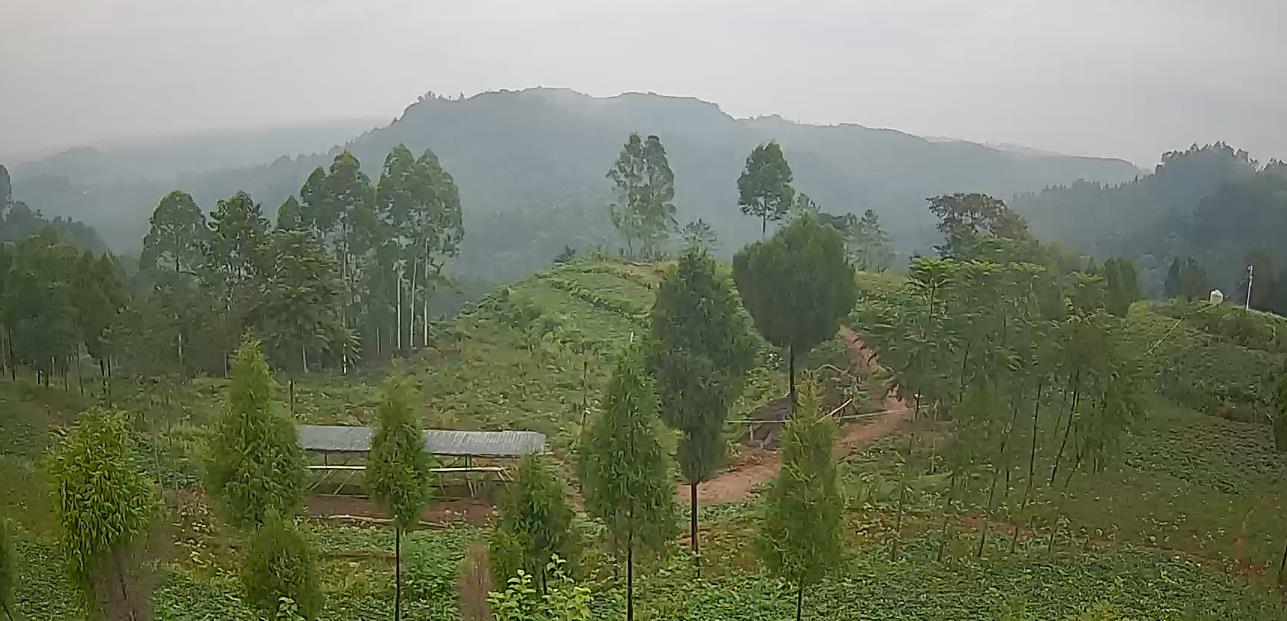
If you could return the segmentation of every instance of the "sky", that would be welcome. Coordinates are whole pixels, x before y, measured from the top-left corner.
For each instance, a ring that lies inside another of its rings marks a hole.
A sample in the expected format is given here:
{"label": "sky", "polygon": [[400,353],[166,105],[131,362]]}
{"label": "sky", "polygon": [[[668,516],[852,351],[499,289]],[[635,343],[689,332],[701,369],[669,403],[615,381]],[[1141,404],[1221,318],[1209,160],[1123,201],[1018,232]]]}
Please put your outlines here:
{"label": "sky", "polygon": [[1287,157],[1287,2],[1280,0],[657,0],[642,2],[595,0],[5,0],[0,3],[0,157],[123,138],[356,118],[391,120],[425,91],[451,95],[536,86],[567,87],[600,97],[639,90],[706,99],[737,117],[772,114],[812,124],[848,122],[921,134],[1020,145],[1065,153],[1122,157],[1149,169],[1165,151],[1223,139],[1262,160]]}

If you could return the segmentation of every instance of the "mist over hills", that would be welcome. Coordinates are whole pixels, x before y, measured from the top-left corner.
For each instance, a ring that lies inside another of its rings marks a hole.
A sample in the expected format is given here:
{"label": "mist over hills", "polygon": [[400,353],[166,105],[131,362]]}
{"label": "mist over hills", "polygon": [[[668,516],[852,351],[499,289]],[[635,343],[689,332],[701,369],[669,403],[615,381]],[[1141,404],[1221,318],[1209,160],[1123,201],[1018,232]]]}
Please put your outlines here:
{"label": "mist over hills", "polygon": [[[890,129],[876,129],[850,124],[824,126],[796,123],[775,116],[736,120],[711,102],[636,92],[601,99],[565,89],[538,88],[484,93],[460,100],[426,95],[387,126],[367,131],[323,152],[302,156],[283,149],[273,161],[263,147],[240,166],[206,139],[182,138],[125,148],[67,152],[13,167],[15,196],[50,215],[72,217],[94,226],[109,245],[121,252],[136,252],[152,210],[163,194],[177,187],[191,192],[205,210],[238,190],[248,190],[271,214],[286,197],[296,192],[312,168],[326,165],[342,147],[351,150],[374,179],[387,152],[401,142],[415,152],[432,148],[459,184],[466,221],[466,240],[456,270],[496,278],[512,278],[546,262],[563,247],[616,243],[605,212],[611,189],[605,174],[630,131],[660,135],[675,171],[680,224],[701,217],[714,226],[726,251],[759,235],[758,223],[738,213],[735,181],[752,147],[771,138],[780,141],[795,172],[795,186],[828,210],[839,213],[875,209],[899,246],[905,250],[924,246],[934,237],[924,198],[941,193],[979,191],[1003,197],[1079,181],[1115,184],[1140,175],[1134,164],[1118,159],[1050,155],[960,141],[931,140]],[[233,142],[272,145],[273,141],[251,136],[223,137]]]}

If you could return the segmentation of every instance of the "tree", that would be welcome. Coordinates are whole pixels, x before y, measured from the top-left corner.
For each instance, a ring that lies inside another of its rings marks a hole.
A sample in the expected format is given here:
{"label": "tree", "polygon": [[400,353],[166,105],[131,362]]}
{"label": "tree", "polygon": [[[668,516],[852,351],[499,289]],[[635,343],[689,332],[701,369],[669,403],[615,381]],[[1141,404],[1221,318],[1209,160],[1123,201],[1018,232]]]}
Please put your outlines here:
{"label": "tree", "polygon": [[1172,259],[1164,283],[1164,294],[1167,299],[1175,299],[1182,296],[1182,287],[1181,276],[1182,264],[1179,258],[1177,257]]}
{"label": "tree", "polygon": [[1141,295],[1139,290],[1137,273],[1134,262],[1125,258],[1109,258],[1104,264],[1102,269],[1107,288],[1106,297],[1106,306],[1108,311],[1120,317],[1125,317],[1133,301],[1140,299]]}
{"label": "tree", "polygon": [[289,196],[278,209],[275,229],[280,230],[307,229],[312,230],[312,227],[305,221],[304,208],[294,196]]}
{"label": "tree", "polygon": [[1027,224],[1023,217],[1005,205],[1004,201],[980,193],[942,195],[927,199],[930,211],[939,219],[938,229],[944,236],[945,242],[936,248],[942,256],[962,259],[975,258],[980,238],[985,237],[1019,240],[1030,239]]}
{"label": "tree", "polygon": [[769,239],[758,241],[740,250],[734,257],[733,272],[738,291],[758,330],[770,343],[788,350],[790,393],[793,409],[796,402],[795,363],[798,355],[835,335],[841,318],[853,309],[858,294],[852,267],[845,253],[843,237],[835,229],[820,222],[816,215],[805,213]]}
{"label": "tree", "polygon": [[[99,361],[101,369],[106,369],[106,361],[112,353],[109,349],[108,332],[115,323],[119,312],[129,302],[121,268],[108,253],[96,258],[91,252],[85,251],[79,259],[73,281],[75,285],[72,301],[76,311],[81,341],[90,355]],[[79,361],[79,350],[73,354]],[[105,382],[108,375],[104,372]]]}
{"label": "tree", "polygon": [[411,387],[404,378],[395,378],[387,381],[379,408],[378,424],[371,446],[366,473],[367,487],[371,495],[393,519],[395,527],[395,620],[401,619],[401,535],[404,530],[414,528],[419,524],[420,516],[432,493],[427,481],[432,469],[432,457],[424,450],[424,435],[412,411]]}
{"label": "tree", "polygon": [[210,222],[210,233],[201,278],[203,287],[212,296],[218,322],[213,328],[225,361],[236,340],[253,324],[254,316],[260,302],[263,280],[269,271],[268,258],[269,243],[268,220],[263,216],[261,206],[246,192],[238,192],[228,199],[219,201]]}
{"label": "tree", "polygon": [[742,391],[745,374],[754,362],[755,347],[744,315],[727,277],[718,273],[714,260],[701,248],[689,246],[675,268],[662,278],[651,312],[646,363],[658,386],[662,417],[668,425],[682,433],[677,450],[680,471],[690,488],[690,540],[694,554],[699,551],[697,530],[698,484],[708,479],[720,465],[724,456],[723,424],[729,409]]}
{"label": "tree", "polygon": [[1210,279],[1204,268],[1193,258],[1189,258],[1183,265],[1180,274],[1180,289],[1181,297],[1191,300],[1198,299],[1205,299],[1213,288]]}
{"label": "tree", "polygon": [[[453,178],[442,166],[436,155],[427,149],[416,161],[421,175],[427,179],[427,183],[421,186],[430,194],[429,209],[413,212],[410,220],[415,260],[412,267],[419,264],[421,301],[421,344],[427,347],[429,338],[429,301],[434,288],[442,281],[441,272],[447,260],[458,255],[464,236],[462,209],[458,187]],[[412,296],[412,310],[414,315],[415,305],[414,301],[417,289],[413,269]]]}
{"label": "tree", "polygon": [[624,351],[607,386],[602,412],[593,422],[585,439],[581,467],[587,510],[591,515],[603,521],[612,544],[612,552],[619,559],[624,552],[627,571],[627,621],[633,621],[634,558],[636,549],[661,551],[675,529],[674,487],[669,475],[670,464],[662,441],[657,399],[653,383],[644,368],[642,354],[637,346],[631,346]]}
{"label": "tree", "polygon": [[96,409],[83,417],[74,433],[51,454],[48,468],[54,491],[54,508],[59,528],[59,541],[72,580],[80,589],[90,609],[107,619],[127,619],[140,621],[149,618],[148,592],[139,574],[137,543],[147,534],[158,496],[156,486],[139,468],[130,452],[131,441],[128,435],[126,417],[120,413]]}
{"label": "tree", "polygon": [[326,253],[313,231],[302,229],[279,229],[271,235],[271,268],[263,295],[261,311],[268,339],[283,361],[298,358],[301,372],[307,372],[309,365],[308,350],[324,345],[331,325],[339,320],[334,313],[334,303],[339,294],[339,285],[333,260]]}
{"label": "tree", "polygon": [[[341,293],[337,305],[341,325],[351,329],[354,320],[359,266],[358,257],[365,250],[364,243],[375,220],[373,207],[374,193],[370,180],[361,170],[359,161],[347,150],[336,156],[319,188],[315,171],[301,190],[301,197],[305,199],[305,213],[312,215],[316,228],[330,245],[340,268]],[[341,369],[347,374],[348,366],[348,355],[341,355]]]}
{"label": "tree", "polygon": [[151,215],[149,231],[143,241],[143,249],[140,259],[140,270],[168,270],[175,274],[195,276],[204,259],[203,253],[210,233],[203,213],[189,194],[176,189],[163,197]]}
{"label": "tree", "polygon": [[674,198],[674,177],[663,146],[657,136],[649,135],[646,140],[641,139],[638,133],[632,132],[617,159],[606,176],[614,182],[616,199],[610,206],[611,221],[626,241],[628,254],[634,255],[634,243],[638,241],[641,253],[645,258],[655,256],[659,246],[676,226]]}
{"label": "tree", "polygon": [[889,268],[893,261],[893,253],[889,246],[890,238],[883,228],[876,213],[868,208],[853,228],[850,243],[857,268],[864,271],[875,271],[880,272]]}
{"label": "tree", "polygon": [[305,472],[305,456],[297,441],[293,424],[271,397],[275,385],[256,339],[247,338],[236,353],[231,382],[223,411],[216,423],[210,443],[206,475],[206,488],[218,503],[227,519],[236,527],[247,530],[263,524],[269,513],[275,512],[282,516],[292,516],[302,497]]}
{"label": "tree", "polygon": [[718,239],[716,234],[710,224],[699,218],[686,224],[682,231],[682,238],[686,246],[694,246],[702,248],[708,251],[715,251],[718,247]]}
{"label": "tree", "polygon": [[290,520],[273,511],[266,516],[263,524],[256,529],[250,540],[241,576],[247,602],[269,619],[280,618],[280,608],[284,602],[294,603],[296,614],[308,621],[316,619],[324,605],[316,567],[316,553]]}
{"label": "tree", "polygon": [[17,581],[17,558],[14,543],[16,532],[16,528],[8,518],[0,518],[0,610],[5,613],[7,621],[16,621],[13,592],[14,586]]}
{"label": "tree", "polygon": [[785,427],[782,448],[782,466],[768,493],[761,536],[756,541],[758,551],[771,572],[797,586],[797,621],[802,618],[804,590],[838,566],[843,545],[841,532],[844,503],[838,487],[836,462],[833,452],[836,429],[834,421],[821,412],[816,387],[806,383],[799,411]]}
{"label": "tree", "polygon": [[7,327],[12,364],[23,363],[36,369],[39,379],[48,387],[52,374],[65,368],[66,359],[75,351],[80,341],[74,297],[75,289],[75,270],[81,253],[77,248],[46,235],[26,237],[15,249],[4,284],[3,302],[4,322]]}
{"label": "tree", "polygon": [[575,513],[568,499],[568,488],[546,465],[540,456],[528,455],[520,462],[515,478],[501,499],[499,513],[489,546],[494,584],[503,584],[521,572],[535,578],[537,587],[544,594],[554,577],[548,571],[549,559],[556,557],[569,564],[561,569],[574,573],[580,556],[581,538],[574,525]]}
{"label": "tree", "polygon": [[739,193],[739,206],[743,214],[749,215],[762,219],[762,235],[766,234],[768,222],[782,220],[794,204],[795,191],[791,184],[793,180],[793,175],[779,144],[775,140],[756,146],[746,160],[745,168],[739,177],[737,184]]}

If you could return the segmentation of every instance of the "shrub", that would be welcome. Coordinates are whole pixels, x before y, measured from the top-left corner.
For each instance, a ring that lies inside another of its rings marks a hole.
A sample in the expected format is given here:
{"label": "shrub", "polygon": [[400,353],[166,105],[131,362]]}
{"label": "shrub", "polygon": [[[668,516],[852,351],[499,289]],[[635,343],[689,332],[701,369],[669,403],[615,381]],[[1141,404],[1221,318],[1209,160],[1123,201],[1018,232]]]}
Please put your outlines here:
{"label": "shrub", "polygon": [[291,522],[271,513],[251,538],[241,578],[248,603],[270,618],[282,618],[284,601],[294,607],[294,613],[306,620],[315,619],[322,608],[322,600],[316,568],[315,555],[309,544]]}

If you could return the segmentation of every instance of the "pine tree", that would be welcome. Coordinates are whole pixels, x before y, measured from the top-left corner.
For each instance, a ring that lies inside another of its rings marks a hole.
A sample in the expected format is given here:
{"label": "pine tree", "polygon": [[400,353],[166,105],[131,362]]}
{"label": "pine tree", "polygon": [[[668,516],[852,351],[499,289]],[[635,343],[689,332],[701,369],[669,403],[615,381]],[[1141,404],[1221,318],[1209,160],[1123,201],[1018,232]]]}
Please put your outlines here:
{"label": "pine tree", "polygon": [[832,227],[822,224],[816,215],[807,213],[794,220],[771,238],[758,241],[741,249],[734,257],[733,272],[738,291],[758,330],[770,343],[788,350],[790,392],[793,409],[796,403],[795,363],[798,356],[835,335],[841,318],[853,309],[858,294],[853,269],[845,253],[843,236]]}
{"label": "pine tree", "polygon": [[811,384],[805,384],[799,410],[785,428],[782,449],[782,466],[768,493],[762,532],[757,542],[757,549],[771,572],[797,587],[797,621],[802,618],[804,590],[838,567],[843,544],[841,532],[844,503],[838,487],[836,461],[833,453],[836,428],[834,421],[822,413],[816,388]]}
{"label": "pine tree", "polygon": [[386,383],[382,402],[379,407],[379,421],[371,446],[366,473],[367,487],[371,495],[393,519],[395,528],[395,620],[401,619],[401,540],[403,531],[414,528],[419,524],[420,516],[432,493],[427,481],[432,469],[432,458],[425,450],[423,433],[412,411],[411,387],[404,378],[393,378]]}
{"label": "pine tree", "polygon": [[566,562],[564,570],[574,573],[580,556],[581,538],[574,525],[575,513],[569,501],[567,487],[537,455],[528,455],[520,462],[514,481],[510,484],[500,502],[499,511],[489,548],[494,585],[505,584],[521,571],[536,578],[538,588],[544,592],[551,577],[546,569],[551,558],[556,556]]}
{"label": "pine tree", "polygon": [[694,555],[699,551],[697,525],[698,485],[714,474],[724,458],[723,424],[729,410],[742,391],[745,374],[752,365],[755,351],[750,329],[728,278],[718,272],[714,260],[702,249],[694,246],[687,249],[675,268],[661,280],[651,312],[646,360],[649,371],[658,383],[662,416],[668,425],[682,433],[677,450],[680,472],[690,488],[690,540]]}
{"label": "pine tree", "polygon": [[602,412],[592,424],[585,439],[581,468],[588,512],[604,522],[618,560],[624,555],[627,569],[627,621],[633,621],[634,558],[636,550],[664,551],[665,542],[674,534],[676,512],[669,460],[661,438],[662,430],[658,416],[658,405],[652,381],[645,371],[641,351],[632,345],[622,355],[608,384]]}
{"label": "pine tree", "polygon": [[219,504],[227,520],[236,527],[247,530],[263,524],[268,514],[274,512],[284,517],[293,515],[302,498],[305,473],[305,456],[297,441],[292,421],[272,398],[275,385],[256,339],[246,338],[236,355],[224,410],[215,424],[206,471],[206,488]]}

